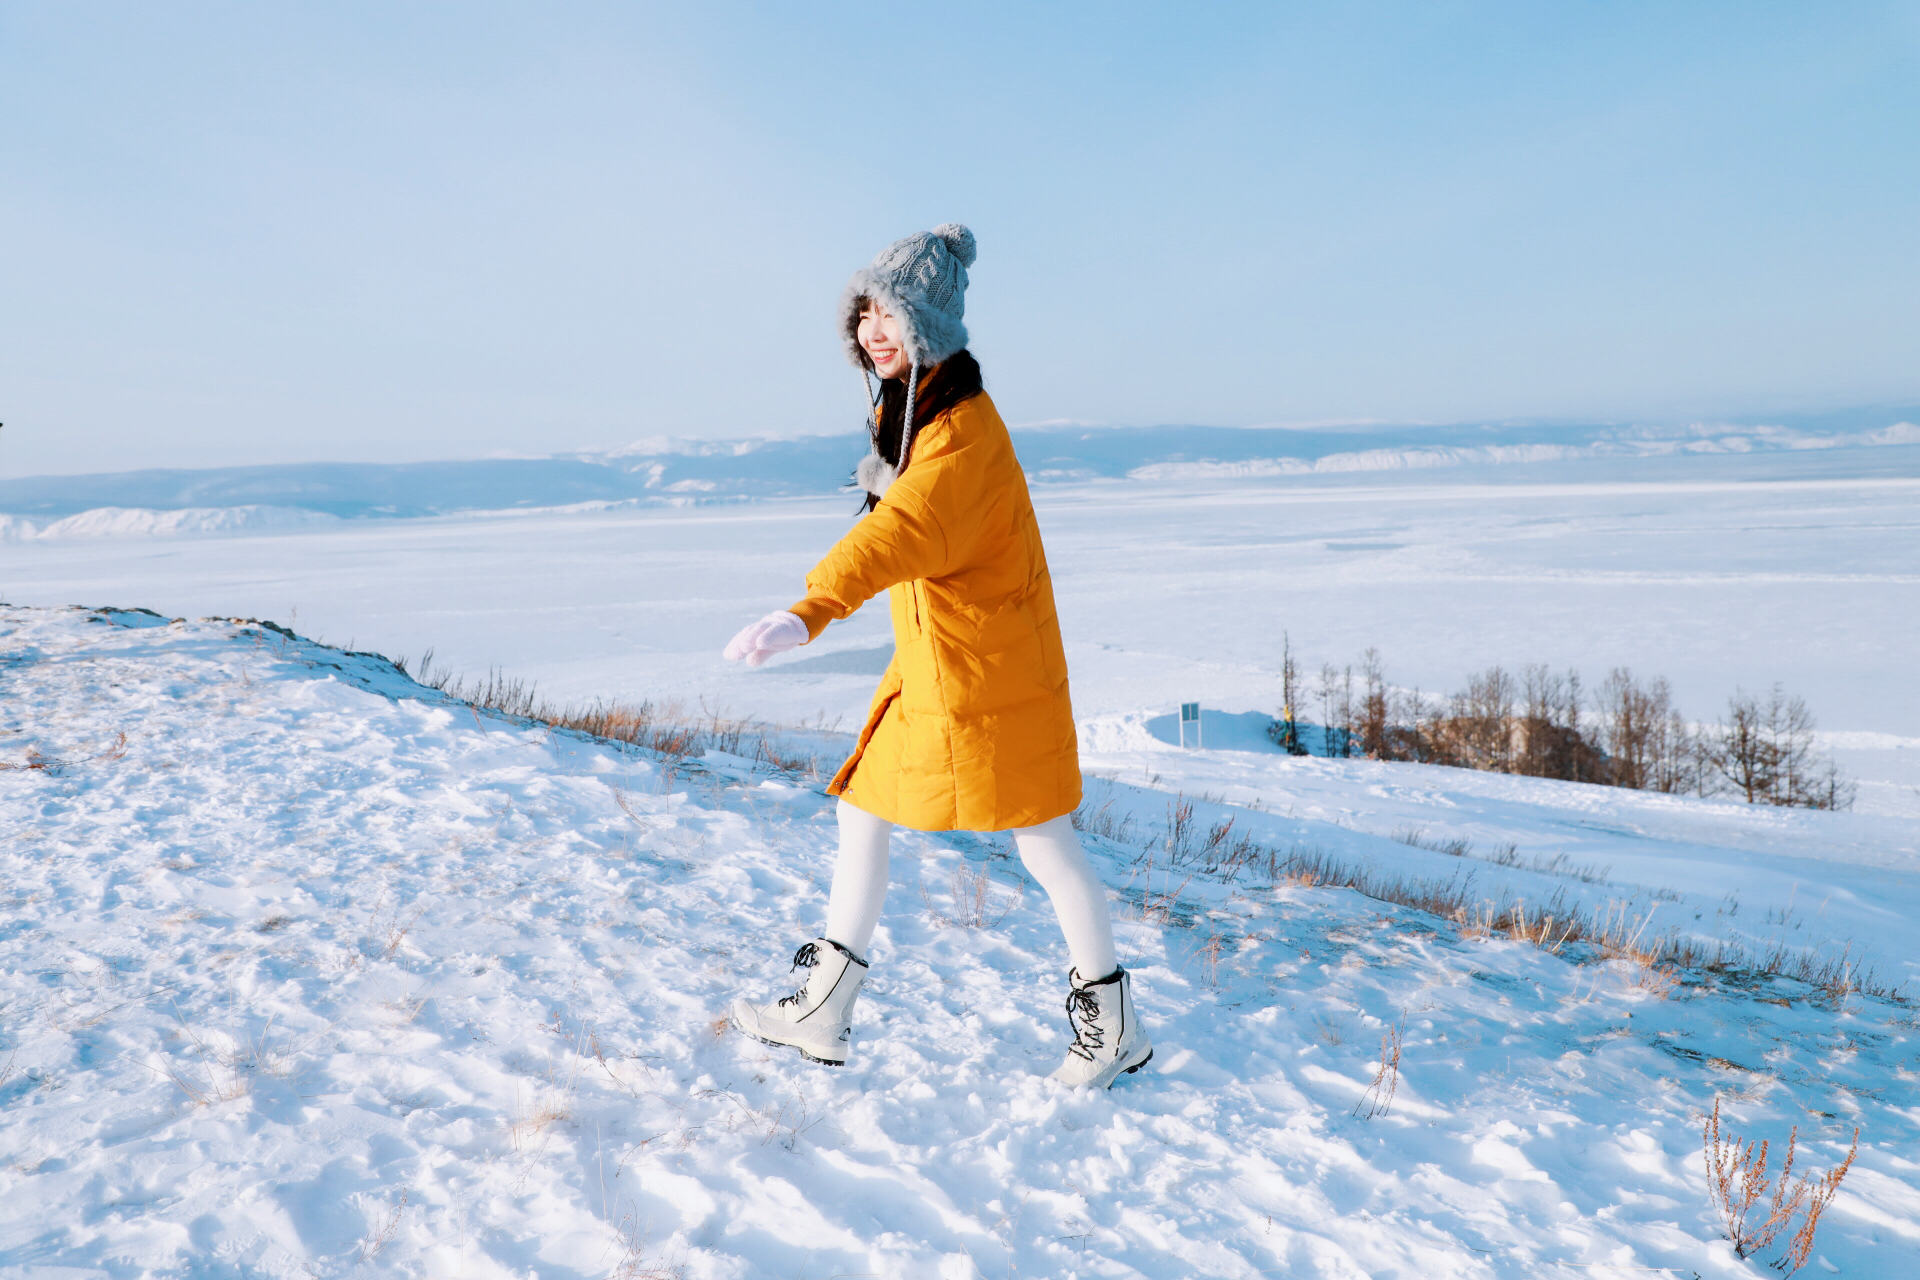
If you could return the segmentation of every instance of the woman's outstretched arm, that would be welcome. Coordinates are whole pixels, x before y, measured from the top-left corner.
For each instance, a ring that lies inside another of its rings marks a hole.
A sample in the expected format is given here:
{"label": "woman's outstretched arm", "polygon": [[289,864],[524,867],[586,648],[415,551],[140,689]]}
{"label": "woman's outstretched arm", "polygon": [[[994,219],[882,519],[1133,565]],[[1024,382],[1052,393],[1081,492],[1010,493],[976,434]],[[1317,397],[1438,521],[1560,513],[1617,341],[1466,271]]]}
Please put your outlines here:
{"label": "woman's outstretched arm", "polygon": [[807,575],[807,595],[788,610],[807,625],[810,638],[818,636],[828,622],[849,616],[867,600],[898,583],[942,575],[960,563],[977,529],[979,504],[971,490],[980,484],[974,448],[956,442],[948,417],[931,422],[915,441],[910,466],[888,489],[881,504],[859,521]]}

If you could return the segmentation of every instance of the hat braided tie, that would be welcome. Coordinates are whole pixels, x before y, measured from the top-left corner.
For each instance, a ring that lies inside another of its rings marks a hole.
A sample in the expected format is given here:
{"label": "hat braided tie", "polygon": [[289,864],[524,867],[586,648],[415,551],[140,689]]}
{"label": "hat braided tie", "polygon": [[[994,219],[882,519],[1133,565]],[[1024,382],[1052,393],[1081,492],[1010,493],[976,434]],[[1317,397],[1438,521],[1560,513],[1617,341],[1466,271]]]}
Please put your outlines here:
{"label": "hat braided tie", "polygon": [[910,377],[905,408],[905,417],[897,473],[903,473],[907,466],[915,425],[914,414],[919,372],[919,365],[916,357],[911,365]]}

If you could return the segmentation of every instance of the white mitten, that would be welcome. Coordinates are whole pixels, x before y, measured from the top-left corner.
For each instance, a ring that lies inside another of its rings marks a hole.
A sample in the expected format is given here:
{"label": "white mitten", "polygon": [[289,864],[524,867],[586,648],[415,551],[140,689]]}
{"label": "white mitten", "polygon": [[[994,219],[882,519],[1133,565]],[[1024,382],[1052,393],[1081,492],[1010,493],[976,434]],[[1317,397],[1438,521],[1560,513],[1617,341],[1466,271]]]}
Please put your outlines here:
{"label": "white mitten", "polygon": [[723,657],[729,661],[745,660],[750,666],[758,667],[775,654],[790,650],[808,642],[810,633],[804,621],[791,612],[777,611],[745,627],[726,646]]}

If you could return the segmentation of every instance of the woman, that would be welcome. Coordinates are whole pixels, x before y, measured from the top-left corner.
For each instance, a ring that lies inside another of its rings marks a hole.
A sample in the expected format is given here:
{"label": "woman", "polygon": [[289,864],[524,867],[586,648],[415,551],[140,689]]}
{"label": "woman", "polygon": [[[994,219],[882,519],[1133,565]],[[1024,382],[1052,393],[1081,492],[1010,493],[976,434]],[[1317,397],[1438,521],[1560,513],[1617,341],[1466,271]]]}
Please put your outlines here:
{"label": "woman", "polygon": [[1105,893],[1078,843],[1069,817],[1082,794],[1066,667],[1046,562],[1026,483],[1006,429],[983,389],[961,317],[975,241],[966,227],[948,224],[892,243],[849,282],[839,316],[850,357],[867,378],[873,451],[857,469],[869,512],[808,575],[806,598],[741,630],[724,655],[757,666],[773,654],[805,644],[883,589],[889,591],[896,647],[856,747],[827,790],[838,798],[839,844],[824,935],[800,948],[793,964],[811,970],[802,989],[769,1005],[735,1000],[731,1018],[744,1032],[830,1066],[846,1062],[853,1006],[868,970],[867,949],[885,898],[890,828],[1012,830],[1025,866],[1049,894],[1072,954],[1067,1010],[1075,1037],[1055,1080],[1102,1087],[1146,1064],[1153,1049],[1134,1017],[1128,975],[1117,963]]}

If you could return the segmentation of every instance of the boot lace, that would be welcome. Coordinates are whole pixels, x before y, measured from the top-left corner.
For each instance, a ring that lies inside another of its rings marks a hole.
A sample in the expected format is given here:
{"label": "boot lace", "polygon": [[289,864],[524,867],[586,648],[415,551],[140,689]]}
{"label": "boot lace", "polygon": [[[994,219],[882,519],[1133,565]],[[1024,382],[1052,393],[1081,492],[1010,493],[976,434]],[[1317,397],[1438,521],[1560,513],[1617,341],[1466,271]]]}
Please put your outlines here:
{"label": "boot lace", "polygon": [[[818,962],[818,951],[815,943],[809,942],[800,947],[795,954],[789,972],[802,968],[813,968]],[[805,982],[791,995],[778,999],[777,1004],[781,1007],[803,1003],[806,992]]]}
{"label": "boot lace", "polygon": [[1076,1035],[1067,1053],[1079,1056],[1090,1062],[1094,1061],[1096,1052],[1104,1048],[1104,1030],[1096,1021],[1100,1011],[1098,994],[1090,987],[1076,987],[1071,989],[1064,1006]]}

